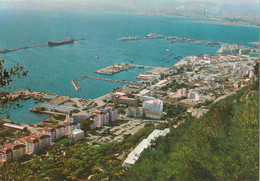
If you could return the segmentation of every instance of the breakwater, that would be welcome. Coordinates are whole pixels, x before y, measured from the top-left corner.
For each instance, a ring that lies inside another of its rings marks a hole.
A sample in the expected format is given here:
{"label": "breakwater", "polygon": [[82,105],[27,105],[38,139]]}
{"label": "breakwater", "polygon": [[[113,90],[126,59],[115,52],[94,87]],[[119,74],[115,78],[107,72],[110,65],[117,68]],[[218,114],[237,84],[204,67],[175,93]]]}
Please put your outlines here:
{"label": "breakwater", "polygon": [[71,81],[73,85],[74,86],[76,91],[80,90],[82,88],[76,83],[79,81],[87,78],[97,80],[101,80],[105,81],[116,82],[124,83],[126,84],[131,82],[129,81],[121,80],[117,80],[102,78],[90,76],[84,76],[82,77],[81,77],[77,79],[75,79]]}
{"label": "breakwater", "polygon": [[173,36],[169,36],[158,34],[152,33],[150,34],[149,34],[144,37],[135,36],[123,37],[118,39],[116,39],[121,41],[134,40],[143,40],[148,39],[163,38],[167,40],[171,40],[172,41],[162,42],[162,44],[181,43],[186,42],[191,42],[199,44],[212,45],[221,45],[221,43],[220,42],[216,42],[201,40],[189,39],[189,38]]}
{"label": "breakwater", "polygon": [[[22,47],[19,48],[7,49],[0,50],[0,53],[5,53],[12,52],[17,50],[26,49],[40,47],[44,46],[48,46],[48,43],[44,43],[46,44],[35,45]],[[79,39],[74,39],[74,41],[85,40],[85,38],[81,38]]]}

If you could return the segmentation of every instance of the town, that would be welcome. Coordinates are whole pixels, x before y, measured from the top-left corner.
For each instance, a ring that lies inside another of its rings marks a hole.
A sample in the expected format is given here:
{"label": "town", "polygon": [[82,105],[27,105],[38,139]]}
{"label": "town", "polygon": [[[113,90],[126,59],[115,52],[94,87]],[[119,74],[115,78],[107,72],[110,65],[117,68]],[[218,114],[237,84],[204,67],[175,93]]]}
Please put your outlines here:
{"label": "town", "polygon": [[[182,113],[190,114],[194,117],[200,117],[208,111],[208,106],[230,95],[234,94],[241,88],[247,85],[250,80],[254,78],[253,68],[258,58],[251,57],[247,55],[210,55],[205,54],[186,57],[170,68],[160,67],[149,70],[136,76],[142,81],[129,83],[121,87],[115,88],[112,92],[94,100],[87,100],[79,98],[72,98],[68,96],[62,96],[37,92],[31,92],[27,90],[18,91],[8,95],[14,99],[28,99],[32,98],[43,103],[31,109],[30,111],[37,112],[41,112],[53,115],[51,119],[45,121],[37,125],[27,125],[10,122],[3,123],[0,133],[5,128],[10,128],[14,130],[27,131],[27,135],[11,142],[7,140],[1,141],[4,143],[0,148],[0,161],[3,163],[15,160],[27,154],[30,155],[50,146],[56,141],[64,137],[68,137],[71,141],[76,141],[85,137],[89,145],[98,144],[115,141],[123,141],[123,135],[134,134],[147,123],[158,124],[163,122],[167,122]],[[124,161],[123,166],[129,167],[139,158],[132,158],[139,154],[150,145],[150,141],[157,138],[158,136],[167,134],[171,129],[167,128],[166,131],[158,130],[153,133],[138,146],[133,152],[129,153],[128,158]],[[93,134],[91,130],[97,130]],[[134,154],[137,149],[138,153]]]}

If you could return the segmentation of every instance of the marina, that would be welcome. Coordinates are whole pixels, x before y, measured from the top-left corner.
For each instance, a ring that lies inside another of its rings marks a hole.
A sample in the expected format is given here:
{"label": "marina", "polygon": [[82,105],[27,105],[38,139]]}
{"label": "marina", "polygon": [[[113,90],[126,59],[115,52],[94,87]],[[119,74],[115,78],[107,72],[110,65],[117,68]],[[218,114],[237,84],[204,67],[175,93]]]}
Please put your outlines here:
{"label": "marina", "polygon": [[[85,14],[77,15],[71,19],[69,19],[67,24],[72,27],[78,27],[79,31],[73,28],[73,31],[67,31],[57,23],[55,18],[48,17],[56,13],[44,13],[40,15],[34,13],[30,10],[26,13],[31,16],[34,23],[38,19],[43,19],[39,26],[35,29],[24,23],[27,17],[22,13],[10,20],[10,24],[6,24],[0,31],[5,36],[1,37],[4,43],[0,49],[23,47],[30,45],[36,45],[45,43],[52,41],[64,40],[72,33],[76,38],[87,37],[87,42],[74,42],[74,44],[55,47],[48,47],[44,46],[23,51],[23,50],[10,53],[1,53],[1,58],[11,63],[17,61],[29,71],[30,76],[18,81],[14,81],[13,84],[18,90],[23,89],[29,89],[63,95],[72,95],[76,97],[84,97],[89,99],[93,99],[107,93],[120,83],[113,83],[107,82],[86,80],[78,83],[82,90],[76,91],[72,85],[71,81],[82,76],[87,75],[99,77],[94,71],[107,66],[122,62],[130,63],[140,65],[147,65],[155,67],[160,66],[169,67],[180,60],[179,56],[185,57],[185,53],[189,52],[189,55],[204,54],[215,54],[219,47],[204,46],[204,44],[182,43],[159,45],[163,42],[170,42],[171,40],[160,38],[148,40],[130,41],[117,41],[116,39],[120,37],[132,35],[139,35],[144,37],[151,32],[159,33],[163,35],[174,35],[200,40],[206,40],[214,42],[226,42],[226,37],[231,37],[229,43],[247,46],[249,42],[256,42],[259,40],[253,37],[258,36],[258,31],[251,28],[246,28],[247,36],[240,36],[245,31],[245,27],[235,27],[235,32],[226,31],[227,26],[222,26],[217,29],[213,28],[211,32],[206,31],[206,25],[202,24],[198,28],[198,34],[194,34],[188,29],[181,29],[187,22],[176,18],[168,19],[164,17],[158,17],[153,23],[145,16],[136,16],[138,22],[144,22],[147,26],[143,27],[142,31],[134,31],[134,29],[127,31],[120,26],[119,29],[110,29],[110,23],[106,18],[115,18],[114,14],[100,14],[101,19],[99,20],[101,27],[92,22],[92,17],[98,14],[93,12]],[[44,114],[36,114],[29,112],[29,108],[34,107],[37,100],[30,99],[21,101],[23,108],[10,110],[10,118],[15,121],[23,123],[35,124],[48,117]],[[115,74],[111,79],[120,80],[136,81],[136,75],[140,74],[144,71],[141,69],[132,69]],[[130,25],[136,21],[129,15],[122,15],[116,24],[121,25],[128,21]],[[16,33],[7,30],[13,28],[13,26],[17,26],[21,27],[25,26],[26,30],[22,36],[18,37]],[[176,53],[175,55],[162,61],[159,60],[172,51]],[[168,27],[172,20],[180,24],[172,29]],[[215,39],[214,33],[224,32],[226,36],[220,36]],[[59,12],[56,17],[62,18],[65,13]],[[76,21],[85,21],[85,24],[77,24]],[[51,26],[54,31],[49,31],[45,28]],[[35,37],[38,41],[30,41],[31,37]],[[162,27],[161,31],[156,27]],[[64,70],[67,73],[59,73]],[[69,50],[73,48],[73,53]],[[169,53],[165,49],[170,49]],[[94,56],[100,57],[98,60]],[[133,63],[127,60],[133,60]],[[111,78],[106,76],[105,78]]]}
{"label": "marina", "polygon": [[80,90],[82,88],[76,83],[79,81],[87,78],[89,79],[100,80],[114,82],[126,83],[124,84],[130,83],[129,81],[121,80],[117,80],[102,78],[90,76],[84,76],[77,79],[73,80],[72,79],[72,83],[75,88],[76,91]]}

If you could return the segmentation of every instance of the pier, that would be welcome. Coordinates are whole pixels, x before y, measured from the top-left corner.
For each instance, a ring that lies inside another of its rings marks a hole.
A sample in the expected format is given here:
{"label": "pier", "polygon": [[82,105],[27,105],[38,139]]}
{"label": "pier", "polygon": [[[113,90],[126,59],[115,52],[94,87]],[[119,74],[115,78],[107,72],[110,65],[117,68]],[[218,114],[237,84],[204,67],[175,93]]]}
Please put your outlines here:
{"label": "pier", "polygon": [[73,85],[74,86],[76,91],[80,90],[82,88],[76,83],[79,81],[87,78],[97,80],[101,80],[105,81],[116,82],[124,83],[126,84],[131,82],[129,81],[121,80],[117,80],[102,78],[90,76],[84,76],[82,77],[81,77],[77,79],[75,79],[71,81]]}
{"label": "pier", "polygon": [[[0,50],[0,53],[6,53],[18,50],[25,49],[33,48],[37,47],[48,46],[48,43],[44,44],[29,46],[23,47],[10,49],[6,49]],[[79,39],[74,39],[74,41],[85,40],[85,38],[81,38]]]}
{"label": "pier", "polygon": [[134,67],[143,68],[147,68],[149,69],[156,68],[151,66],[137,65],[131,65]]}
{"label": "pier", "polygon": [[20,48],[8,49],[0,50],[0,53],[6,53],[18,50],[32,48],[44,46],[45,46],[49,45],[47,43],[45,44],[31,46],[21,47]]}

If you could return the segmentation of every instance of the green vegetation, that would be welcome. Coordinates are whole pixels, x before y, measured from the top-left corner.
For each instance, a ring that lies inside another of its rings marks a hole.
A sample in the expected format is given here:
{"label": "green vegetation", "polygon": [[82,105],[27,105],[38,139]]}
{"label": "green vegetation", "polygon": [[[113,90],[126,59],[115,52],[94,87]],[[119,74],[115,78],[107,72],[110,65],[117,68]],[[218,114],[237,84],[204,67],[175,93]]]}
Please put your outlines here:
{"label": "green vegetation", "polygon": [[259,94],[256,88],[256,82],[248,88],[243,89],[236,94],[221,101],[210,107],[210,111],[201,119],[197,119],[189,118],[175,130],[170,132],[162,142],[160,142],[155,151],[145,151],[134,166],[126,172],[125,180],[216,180],[258,180],[259,174],[259,123],[258,98]]}
{"label": "green vegetation", "polygon": [[175,117],[187,111],[187,108],[183,107],[179,106],[181,105],[175,106],[168,104],[166,104],[164,107],[164,112],[165,112],[168,114],[165,116],[169,117],[173,117],[173,116]]}
{"label": "green vegetation", "polygon": [[27,130],[25,131],[19,130],[12,128],[4,126],[2,125],[7,122],[5,121],[4,120],[0,118],[0,145],[2,145],[6,143],[12,142],[22,137],[28,136],[30,133],[31,132]]}
{"label": "green vegetation", "polygon": [[160,89],[161,90],[165,91],[169,90],[173,92],[175,92],[179,89],[186,88],[188,91],[188,89],[192,89],[196,87],[195,86],[191,86],[183,83],[181,84],[177,83],[174,79],[173,82],[170,83]]}
{"label": "green vegetation", "polygon": [[6,113],[9,111],[10,107],[16,104],[19,108],[19,102],[17,105],[17,99],[14,99],[9,96],[10,87],[9,84],[13,81],[17,79],[19,79],[26,76],[28,73],[29,72],[25,70],[24,67],[20,66],[19,63],[9,69],[6,68],[5,64],[5,60],[0,60],[0,99],[1,97],[0,106],[0,112],[1,114]]}
{"label": "green vegetation", "polygon": [[84,120],[83,119],[80,126],[83,131],[84,131],[85,135],[86,135],[88,131],[92,131],[90,130],[90,126],[93,122],[94,121],[89,118],[88,118]]}
{"label": "green vegetation", "polygon": [[126,112],[124,109],[120,108],[118,110],[119,115],[120,114],[125,114]]}
{"label": "green vegetation", "polygon": [[[153,144],[153,148],[146,150],[138,160],[133,167],[127,170],[121,166],[128,153],[155,129],[163,129],[171,126],[168,124],[160,124],[156,127],[152,124],[148,124],[134,135],[125,135],[123,142],[117,142],[107,143],[103,145],[89,145],[86,139],[75,142],[71,142],[69,139],[65,138],[59,141],[53,146],[46,150],[43,150],[31,156],[26,156],[14,162],[4,165],[0,165],[0,180],[52,180],[56,181],[63,180],[75,180],[91,178],[91,180],[164,180],[258,180],[259,162],[259,121],[258,98],[259,94],[258,89],[259,85],[258,80],[235,94],[211,106],[209,112],[200,119],[195,119],[184,115],[180,116],[181,120],[185,119],[185,122],[179,125],[177,129],[172,130],[165,138]],[[178,107],[165,106],[165,110],[169,116],[176,116],[186,111],[184,108]],[[187,90],[192,87],[174,82],[166,86],[173,91],[186,86]],[[90,122],[86,120],[82,123],[82,128],[87,133]]]}
{"label": "green vegetation", "polygon": [[135,164],[135,165],[126,171],[121,165],[129,152],[155,129],[163,129],[170,126],[169,124],[161,124],[156,127],[151,124],[148,124],[134,135],[124,135],[124,141],[119,143],[113,142],[98,146],[91,146],[84,140],[73,142],[67,139],[62,139],[53,146],[48,149],[30,157],[23,158],[15,162],[0,166],[0,180],[68,180],[87,179],[90,175],[92,180],[179,180],[258,180],[259,161],[259,145],[258,98],[259,94],[255,83],[248,88],[244,88],[236,94],[221,101],[211,106],[209,111],[205,116],[200,119],[195,119],[186,115],[185,122],[179,125],[177,129],[172,130],[165,138],[153,144],[153,147],[145,151]]}
{"label": "green vegetation", "polygon": [[124,169],[121,167],[122,161],[116,158],[123,153],[124,158],[130,151],[130,150],[138,144],[152,132],[155,128],[162,129],[169,126],[166,124],[161,124],[156,127],[150,124],[149,124],[144,128],[140,129],[139,132],[132,136],[127,134],[124,141],[119,143],[114,142],[105,144],[100,146],[92,146],[88,145],[87,141],[83,140],[75,142],[72,142],[66,138],[59,141],[47,150],[39,152],[35,155],[31,156],[31,160],[28,160],[23,164],[24,159],[9,163],[4,166],[0,166],[0,180],[52,180],[56,181],[63,180],[67,180],[86,179],[92,174],[91,180],[96,180],[98,181],[102,179],[111,180],[122,179]]}

